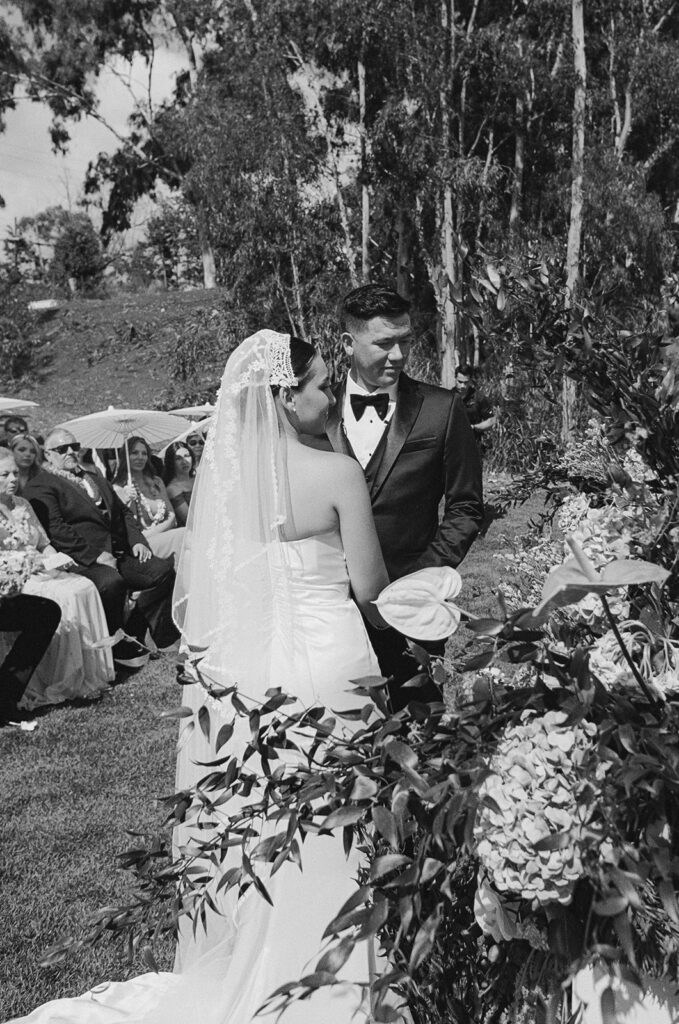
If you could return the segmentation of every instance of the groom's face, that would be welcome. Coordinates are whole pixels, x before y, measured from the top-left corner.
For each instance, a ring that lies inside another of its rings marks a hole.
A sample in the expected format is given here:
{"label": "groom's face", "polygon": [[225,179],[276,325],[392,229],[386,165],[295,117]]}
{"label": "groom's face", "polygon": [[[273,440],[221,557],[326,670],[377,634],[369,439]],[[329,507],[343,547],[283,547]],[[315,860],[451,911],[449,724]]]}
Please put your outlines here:
{"label": "groom's face", "polygon": [[409,314],[391,318],[378,316],[365,321],[354,322],[352,330],[343,334],[343,342],[351,360],[352,375],[360,385],[370,391],[380,388],[388,388],[397,382],[407,360],[413,340],[413,333]]}

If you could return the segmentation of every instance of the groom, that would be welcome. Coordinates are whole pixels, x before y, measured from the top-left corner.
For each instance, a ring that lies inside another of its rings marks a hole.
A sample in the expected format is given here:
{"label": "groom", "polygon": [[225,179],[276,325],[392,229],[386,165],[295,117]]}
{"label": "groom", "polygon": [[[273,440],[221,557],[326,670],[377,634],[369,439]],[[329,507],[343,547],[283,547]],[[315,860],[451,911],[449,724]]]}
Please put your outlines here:
{"label": "groom", "polygon": [[[348,293],[341,306],[342,341],[350,360],[349,375],[334,388],[336,405],[331,409],[326,432],[333,450],[355,457],[363,467],[370,494],[376,527],[389,576],[393,580],[428,566],[458,566],[479,530],[483,515],[481,466],[475,440],[460,397],[453,391],[417,381],[403,372],[414,337],[409,313],[410,303],[396,292],[380,285],[364,285]],[[392,629],[377,630],[366,624],[384,676],[393,677],[389,687],[393,710],[399,710],[412,700],[439,700],[441,695],[432,687],[402,688],[402,684],[414,675],[416,666],[401,635]],[[443,654],[444,643],[424,645],[434,654]],[[441,498],[445,503],[439,520]]]}

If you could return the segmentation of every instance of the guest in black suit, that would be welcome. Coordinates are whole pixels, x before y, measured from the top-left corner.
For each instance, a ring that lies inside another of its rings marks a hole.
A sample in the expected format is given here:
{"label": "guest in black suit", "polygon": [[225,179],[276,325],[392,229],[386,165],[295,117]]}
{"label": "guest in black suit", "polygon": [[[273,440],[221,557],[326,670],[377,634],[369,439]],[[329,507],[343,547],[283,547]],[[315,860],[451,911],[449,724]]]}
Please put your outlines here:
{"label": "guest in black suit", "polygon": [[54,546],[72,558],[78,565],[74,571],[92,580],[99,591],[111,636],[123,625],[125,602],[128,591],[140,591],[134,611],[125,624],[125,630],[135,641],[121,640],[113,650],[114,660],[126,667],[140,667],[149,653],[142,643],[148,627],[158,647],[170,646],[178,636],[171,618],[171,603],[174,575],[172,560],[155,557],[131,514],[101,474],[84,470],[78,463],[77,455],[80,446],[69,432],[57,428],[45,441],[45,469],[41,469],[28,482],[21,493],[30,501],[47,530]]}
{"label": "guest in black suit", "polygon": [[[416,381],[403,372],[413,340],[408,301],[391,289],[368,284],[349,292],[342,305],[342,341],[351,361],[349,375],[333,389],[337,403],[330,413],[326,434],[334,450],[354,457],[362,464],[371,496],[374,518],[387,569],[392,580],[429,566],[457,566],[463,559],[483,520],[481,465],[474,437],[460,397],[453,391]],[[367,624],[384,675],[394,678],[389,688],[393,707],[398,710],[412,700],[441,699],[433,688],[402,688],[402,683],[414,675],[416,665],[407,652],[405,640],[393,629],[379,631]],[[443,645],[428,645],[432,653],[443,654]],[[445,505],[440,519],[438,510],[443,497]]]}
{"label": "guest in black suit", "polygon": [[27,718],[26,713],[19,710],[18,705],[34,672],[51,643],[61,620],[61,609],[55,601],[37,596],[22,593],[0,599],[0,631],[18,633],[9,652],[0,666],[0,726]]}

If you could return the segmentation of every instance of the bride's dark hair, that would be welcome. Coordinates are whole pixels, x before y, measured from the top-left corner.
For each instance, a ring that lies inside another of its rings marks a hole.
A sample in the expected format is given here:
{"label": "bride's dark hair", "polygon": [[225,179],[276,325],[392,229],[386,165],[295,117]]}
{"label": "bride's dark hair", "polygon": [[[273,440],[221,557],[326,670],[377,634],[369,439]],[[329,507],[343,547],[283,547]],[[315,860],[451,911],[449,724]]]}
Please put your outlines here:
{"label": "bride's dark hair", "polygon": [[[317,353],[317,349],[314,345],[295,336],[290,336],[290,357],[293,372],[298,382],[298,387],[302,387],[305,383],[305,379],[310,369],[312,363]],[[280,389],[280,385],[271,385],[272,394],[277,395]]]}

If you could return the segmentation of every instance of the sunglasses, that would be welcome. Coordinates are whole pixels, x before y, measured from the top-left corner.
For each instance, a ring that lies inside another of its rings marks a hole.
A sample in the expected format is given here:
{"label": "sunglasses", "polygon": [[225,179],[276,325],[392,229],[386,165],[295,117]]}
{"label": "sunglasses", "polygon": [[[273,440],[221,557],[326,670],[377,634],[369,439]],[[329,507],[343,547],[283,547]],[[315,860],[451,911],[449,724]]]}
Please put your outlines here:
{"label": "sunglasses", "polygon": [[70,442],[64,444],[56,445],[47,450],[63,455],[67,454],[69,450],[75,453],[79,452],[81,449],[81,444],[78,442]]}

